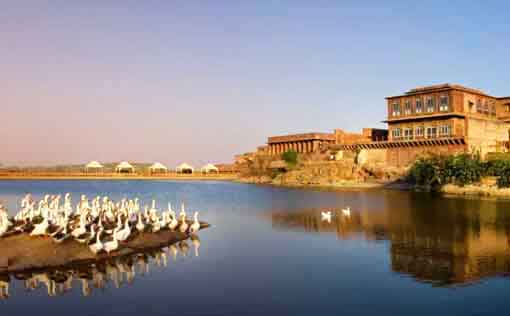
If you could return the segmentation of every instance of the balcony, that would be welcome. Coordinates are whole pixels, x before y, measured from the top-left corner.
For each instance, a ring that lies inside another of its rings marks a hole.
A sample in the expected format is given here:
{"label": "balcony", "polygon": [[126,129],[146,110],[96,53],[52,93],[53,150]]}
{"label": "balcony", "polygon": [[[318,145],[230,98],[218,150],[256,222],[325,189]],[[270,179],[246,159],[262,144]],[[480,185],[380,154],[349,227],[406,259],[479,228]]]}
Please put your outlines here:
{"label": "balcony", "polygon": [[441,118],[458,117],[462,118],[465,117],[465,114],[461,112],[441,112],[435,111],[437,112],[428,112],[416,113],[411,115],[391,116],[386,120],[381,122],[386,123],[403,122],[407,121],[424,120],[436,118]]}
{"label": "balcony", "polygon": [[401,139],[388,141],[370,142],[346,145],[340,145],[338,144],[329,146],[331,150],[348,150],[352,151],[358,149],[389,149],[393,148],[414,147],[448,146],[449,145],[465,145],[466,143],[464,137],[458,137],[454,136],[448,137],[439,136],[434,138],[424,138],[409,140]]}

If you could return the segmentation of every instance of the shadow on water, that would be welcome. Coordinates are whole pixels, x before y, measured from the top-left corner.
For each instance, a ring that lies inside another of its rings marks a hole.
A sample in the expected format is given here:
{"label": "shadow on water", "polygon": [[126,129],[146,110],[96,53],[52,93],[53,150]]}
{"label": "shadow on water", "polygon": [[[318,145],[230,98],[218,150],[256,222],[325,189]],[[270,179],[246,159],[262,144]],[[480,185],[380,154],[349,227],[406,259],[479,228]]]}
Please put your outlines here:
{"label": "shadow on water", "polygon": [[331,209],[332,217],[329,221],[320,215],[325,209],[311,208],[292,210],[281,210],[269,212],[274,230],[313,233],[335,234],[339,240],[354,239],[376,240],[390,241],[389,253],[392,271],[410,276],[420,282],[430,283],[435,286],[468,285],[486,278],[497,276],[506,277],[510,272],[510,213],[505,205],[491,201],[444,198],[421,194],[389,194],[385,195],[376,206],[367,205],[352,209],[349,215],[342,213],[341,208]]}
{"label": "shadow on water", "polygon": [[184,240],[170,244],[162,248],[145,250],[137,253],[94,261],[85,263],[45,269],[29,270],[10,274],[6,273],[0,273],[0,300],[8,299],[11,295],[9,291],[11,283],[17,282],[21,283],[27,294],[36,291],[45,291],[49,297],[59,297],[71,292],[75,287],[79,288],[83,297],[90,297],[94,288],[100,293],[105,293],[107,288],[119,289],[124,286],[132,285],[137,275],[144,276],[149,274],[151,265],[159,267],[167,267],[169,260],[177,261],[178,256],[185,257],[199,256],[199,249],[202,243],[198,236],[192,235],[188,240]]}

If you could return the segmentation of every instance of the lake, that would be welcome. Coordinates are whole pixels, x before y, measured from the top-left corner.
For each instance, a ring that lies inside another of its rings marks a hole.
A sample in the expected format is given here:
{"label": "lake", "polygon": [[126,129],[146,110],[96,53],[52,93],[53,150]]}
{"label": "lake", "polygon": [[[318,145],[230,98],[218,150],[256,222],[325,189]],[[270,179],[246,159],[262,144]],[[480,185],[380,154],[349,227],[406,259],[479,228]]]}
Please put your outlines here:
{"label": "lake", "polygon": [[[123,265],[106,267],[101,284],[77,278],[57,281],[45,286],[45,282],[32,283],[11,277],[8,298],[0,300],[0,315],[124,315],[458,315],[497,315],[509,308],[510,276],[510,201],[474,200],[446,197],[431,194],[395,191],[325,191],[292,189],[223,182],[138,181],[21,181],[0,181],[0,198],[13,214],[20,197],[29,192],[39,199],[44,193],[55,194],[72,193],[74,203],[82,193],[91,198],[97,195],[108,195],[114,199],[139,197],[145,204],[155,198],[162,209],[169,202],[177,206],[183,201],[189,211],[200,210],[200,218],[213,226],[199,232],[199,239],[170,249],[148,254],[142,258],[127,258]],[[332,221],[322,220],[321,211],[333,211]],[[348,205],[352,209],[349,216],[340,211]],[[135,267],[128,272],[121,270],[125,265]]]}

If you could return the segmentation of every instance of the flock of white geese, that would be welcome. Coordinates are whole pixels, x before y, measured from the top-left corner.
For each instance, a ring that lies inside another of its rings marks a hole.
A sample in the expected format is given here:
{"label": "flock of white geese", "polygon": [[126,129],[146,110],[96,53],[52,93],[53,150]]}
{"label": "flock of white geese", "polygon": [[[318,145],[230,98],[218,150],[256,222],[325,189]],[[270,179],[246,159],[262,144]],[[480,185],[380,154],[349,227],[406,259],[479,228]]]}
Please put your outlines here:
{"label": "flock of white geese", "polygon": [[113,201],[107,196],[102,197],[98,196],[90,201],[84,194],[73,209],[71,194],[66,193],[62,201],[61,195],[46,195],[39,201],[34,200],[29,193],[21,200],[19,212],[10,219],[6,208],[0,204],[0,238],[19,233],[27,233],[31,236],[50,236],[55,243],[60,243],[68,239],[73,239],[88,246],[91,252],[98,254],[102,252],[111,253],[119,248],[119,242],[126,241],[135,234],[143,232],[150,232],[155,233],[161,230],[169,230],[192,234],[196,233],[200,228],[200,224],[198,220],[198,212],[194,212],[192,222],[187,220],[184,204],[182,204],[178,217],[169,202],[167,210],[159,211],[156,207],[156,201],[152,200],[152,206],[145,205],[142,211],[138,198],[124,199],[117,202]]}

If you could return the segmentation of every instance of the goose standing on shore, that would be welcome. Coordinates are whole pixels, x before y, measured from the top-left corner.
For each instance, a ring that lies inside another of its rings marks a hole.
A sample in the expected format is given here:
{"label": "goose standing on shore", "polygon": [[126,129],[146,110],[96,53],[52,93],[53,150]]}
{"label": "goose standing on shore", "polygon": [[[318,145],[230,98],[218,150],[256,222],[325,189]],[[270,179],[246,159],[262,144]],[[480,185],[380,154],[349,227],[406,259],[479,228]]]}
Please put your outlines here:
{"label": "goose standing on shore", "polygon": [[111,253],[109,252],[116,251],[114,250],[118,249],[119,245],[115,232],[113,235],[113,240],[108,242],[104,243],[104,250],[109,254]]}
{"label": "goose standing on shore", "polygon": [[200,227],[200,224],[198,220],[198,212],[195,212],[194,215],[194,220],[192,224],[190,225],[189,230],[190,233],[193,234],[199,231]]}
{"label": "goose standing on shore", "polygon": [[30,234],[30,236],[39,236],[46,235],[47,230],[49,226],[49,221],[47,217],[44,217],[43,221],[39,224],[35,224],[34,228]]}
{"label": "goose standing on shore", "polygon": [[103,230],[104,229],[100,229],[97,234],[96,239],[96,243],[92,244],[94,245],[89,246],[89,249],[95,254],[99,253],[101,251],[104,249],[104,246],[100,239],[100,235],[102,234]]}
{"label": "goose standing on shore", "polygon": [[123,229],[117,231],[115,235],[115,239],[119,241],[124,241],[128,239],[131,233],[131,230],[129,224],[129,219],[130,218],[126,217],[125,223]]}
{"label": "goose standing on shore", "polygon": [[91,231],[89,232],[87,231],[86,233],[81,235],[77,237],[74,239],[80,243],[87,243],[87,244],[92,241],[95,237],[96,233],[96,225],[94,224],[90,226]]}
{"label": "goose standing on shore", "polygon": [[184,217],[185,219],[186,215],[184,203],[182,203],[181,206],[181,210],[179,214],[179,216],[180,218]]}
{"label": "goose standing on shore", "polygon": [[179,227],[179,231],[183,233],[186,233],[188,229],[189,226],[187,222],[186,223],[186,218],[185,216],[181,216],[181,223]]}
{"label": "goose standing on shore", "polygon": [[138,221],[136,225],[136,229],[140,232],[142,232],[144,231],[146,226],[145,225],[143,222],[143,216],[140,212],[138,215]]}
{"label": "goose standing on shore", "polygon": [[62,243],[62,242],[67,239],[72,235],[68,233],[68,225],[67,220],[64,224],[64,228],[58,233],[52,237],[55,243]]}

